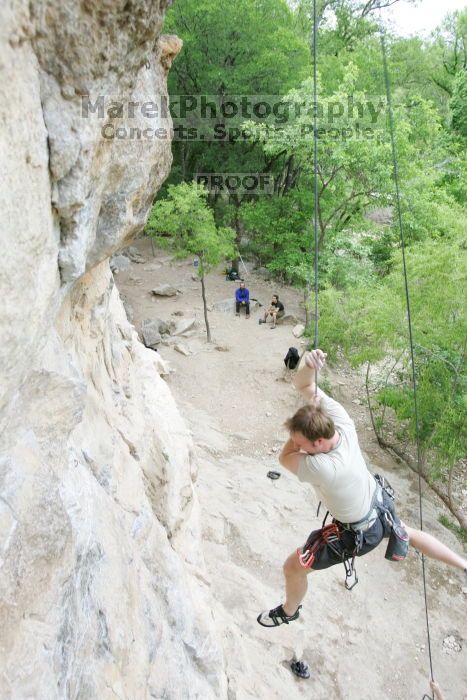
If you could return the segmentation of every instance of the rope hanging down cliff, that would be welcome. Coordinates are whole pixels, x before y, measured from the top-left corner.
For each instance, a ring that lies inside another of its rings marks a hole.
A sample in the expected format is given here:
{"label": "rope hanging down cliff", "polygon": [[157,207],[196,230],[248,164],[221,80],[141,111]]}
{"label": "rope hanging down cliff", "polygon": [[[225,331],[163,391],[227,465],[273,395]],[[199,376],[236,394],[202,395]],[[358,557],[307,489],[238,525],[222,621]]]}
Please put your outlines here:
{"label": "rope hanging down cliff", "polygon": [[[380,13],[380,32],[382,59],[387,105],[388,126],[391,145],[397,216],[401,249],[408,324],[409,345],[411,362],[413,399],[416,429],[416,441],[417,451],[420,529],[423,530],[423,517],[420,433],[416,375],[410,299],[405,251],[405,243],[401,210],[398,163],[395,139],[391,92],[384,27],[381,21],[381,7],[379,7]],[[318,114],[317,91],[317,40],[318,36],[317,15],[317,2],[313,0],[312,56],[313,66],[313,178],[314,200],[313,228],[314,234],[314,335],[313,346],[316,350],[319,346],[319,251],[318,218],[319,193],[318,186],[318,135],[317,120]],[[421,556],[428,653],[429,651],[430,679],[434,681],[432,657],[424,554]],[[318,372],[316,369],[315,384],[316,390],[318,385]]]}
{"label": "rope hanging down cliff", "polygon": [[[422,474],[421,465],[420,427],[418,405],[415,360],[410,298],[405,250],[405,242],[401,208],[399,180],[399,172],[395,137],[390,79],[389,75],[384,27],[381,21],[381,7],[380,10],[380,34],[384,79],[387,103],[387,113],[393,165],[393,175],[395,190],[395,196],[400,243],[401,247],[402,261],[408,328],[408,335],[411,365],[414,414],[415,419],[418,477],[419,505],[419,514],[420,530],[423,530]],[[430,680],[434,682],[429,618],[424,554],[421,555],[425,613],[430,672]]]}

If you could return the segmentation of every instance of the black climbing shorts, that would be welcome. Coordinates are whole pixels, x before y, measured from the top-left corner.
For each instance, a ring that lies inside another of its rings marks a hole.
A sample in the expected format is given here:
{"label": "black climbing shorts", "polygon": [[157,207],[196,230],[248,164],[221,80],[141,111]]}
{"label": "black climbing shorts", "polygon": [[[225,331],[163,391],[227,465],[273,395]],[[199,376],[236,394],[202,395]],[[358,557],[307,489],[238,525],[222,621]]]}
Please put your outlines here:
{"label": "black climbing shorts", "polygon": [[[315,560],[310,570],[318,570],[328,568],[337,564],[341,564],[345,558],[352,557],[355,549],[355,532],[343,529],[339,541],[331,543],[325,543],[318,549],[315,556]],[[378,517],[370,528],[363,533],[363,543],[361,549],[357,552],[356,556],[360,557],[368,553],[374,549],[380,544],[382,540],[389,537],[391,530],[382,510]],[[400,521],[395,512],[393,500],[383,491],[383,504],[390,512],[395,522],[399,523]]]}

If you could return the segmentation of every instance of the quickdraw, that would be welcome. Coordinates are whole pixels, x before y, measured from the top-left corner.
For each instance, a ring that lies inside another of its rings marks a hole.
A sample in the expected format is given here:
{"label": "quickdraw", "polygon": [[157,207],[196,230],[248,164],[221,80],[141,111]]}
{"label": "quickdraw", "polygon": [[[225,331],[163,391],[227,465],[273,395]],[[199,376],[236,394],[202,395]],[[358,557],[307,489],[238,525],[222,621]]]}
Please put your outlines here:
{"label": "quickdraw", "polygon": [[316,553],[324,543],[332,547],[333,543],[340,541],[340,531],[339,527],[336,523],[332,523],[326,526],[323,526],[321,530],[317,530],[312,533],[304,545],[303,549],[299,548],[297,552],[300,563],[303,568],[311,568],[316,560]]}

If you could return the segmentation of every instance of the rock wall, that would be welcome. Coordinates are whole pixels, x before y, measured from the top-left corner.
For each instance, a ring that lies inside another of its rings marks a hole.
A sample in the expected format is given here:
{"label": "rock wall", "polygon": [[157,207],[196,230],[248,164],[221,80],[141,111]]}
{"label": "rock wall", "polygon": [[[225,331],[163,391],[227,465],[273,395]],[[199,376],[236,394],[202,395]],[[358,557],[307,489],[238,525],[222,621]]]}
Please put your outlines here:
{"label": "rock wall", "polygon": [[[157,354],[143,347],[128,323],[108,265],[108,256],[123,247],[142,229],[155,193],[171,168],[170,139],[105,139],[97,109],[83,117],[83,97],[95,105],[101,96],[139,102],[166,95],[166,73],[181,44],[176,37],[160,36],[167,0],[9,0],[0,8],[0,198],[2,253],[0,257],[0,617],[0,698],[13,700],[187,698],[224,698],[226,689],[221,652],[214,634],[200,540],[199,512],[192,485],[197,473],[190,437],[162,375],[165,369]],[[142,115],[116,115],[106,119],[114,127],[148,126]],[[161,116],[154,123],[167,126],[168,119]]]}

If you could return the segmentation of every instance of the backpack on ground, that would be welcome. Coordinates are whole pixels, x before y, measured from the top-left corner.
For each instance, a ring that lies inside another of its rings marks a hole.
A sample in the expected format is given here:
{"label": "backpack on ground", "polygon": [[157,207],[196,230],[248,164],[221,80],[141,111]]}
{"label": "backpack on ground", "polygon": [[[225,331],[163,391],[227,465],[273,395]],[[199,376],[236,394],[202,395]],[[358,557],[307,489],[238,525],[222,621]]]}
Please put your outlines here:
{"label": "backpack on ground", "polygon": [[233,268],[226,270],[226,279],[232,281],[242,280],[241,279],[240,274]]}
{"label": "backpack on ground", "polygon": [[299,362],[300,358],[297,348],[293,347],[289,347],[286,355],[284,358],[284,363],[288,369],[295,369]]}

